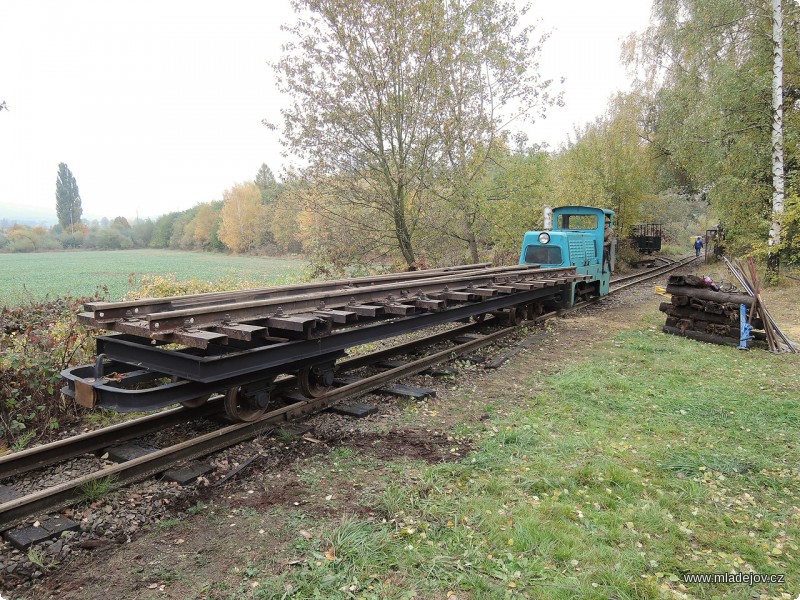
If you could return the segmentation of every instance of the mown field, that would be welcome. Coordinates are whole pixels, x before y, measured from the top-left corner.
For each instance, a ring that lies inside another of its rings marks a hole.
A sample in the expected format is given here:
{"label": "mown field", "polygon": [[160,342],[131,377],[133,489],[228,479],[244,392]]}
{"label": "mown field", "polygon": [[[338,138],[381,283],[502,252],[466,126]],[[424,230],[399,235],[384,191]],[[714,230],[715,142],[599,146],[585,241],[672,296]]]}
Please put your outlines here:
{"label": "mown field", "polygon": [[165,276],[172,274],[178,280],[186,279],[246,281],[261,284],[279,283],[299,277],[306,263],[298,259],[240,256],[193,252],[148,249],[121,251],[87,251],[17,254],[0,254],[0,306],[7,305],[12,306],[70,294],[74,296],[93,295],[99,287],[107,286],[109,299],[121,299],[129,290],[138,288],[144,275]]}

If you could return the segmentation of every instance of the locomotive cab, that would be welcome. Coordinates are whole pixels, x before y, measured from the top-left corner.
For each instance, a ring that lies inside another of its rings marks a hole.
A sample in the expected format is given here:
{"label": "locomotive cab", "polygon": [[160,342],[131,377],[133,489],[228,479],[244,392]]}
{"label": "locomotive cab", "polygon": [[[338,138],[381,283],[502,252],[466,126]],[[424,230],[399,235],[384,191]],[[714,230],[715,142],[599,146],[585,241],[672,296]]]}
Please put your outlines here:
{"label": "locomotive cab", "polygon": [[553,226],[552,230],[530,231],[524,235],[519,264],[538,264],[544,267],[553,267],[576,266],[576,273],[590,275],[591,279],[584,282],[573,283],[568,304],[608,293],[611,272],[614,264],[616,244],[612,240],[608,262],[604,270],[604,237],[606,220],[614,227],[614,211],[584,206],[563,206],[553,210]]}

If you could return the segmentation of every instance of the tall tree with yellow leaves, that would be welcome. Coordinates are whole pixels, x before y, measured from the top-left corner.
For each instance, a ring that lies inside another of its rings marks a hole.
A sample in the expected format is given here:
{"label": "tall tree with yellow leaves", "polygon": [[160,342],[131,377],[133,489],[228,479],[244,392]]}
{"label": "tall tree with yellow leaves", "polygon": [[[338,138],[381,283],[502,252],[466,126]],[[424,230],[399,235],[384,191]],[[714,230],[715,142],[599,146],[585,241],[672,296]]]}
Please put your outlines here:
{"label": "tall tree with yellow leaves", "polygon": [[235,185],[223,194],[224,202],[221,213],[221,223],[218,235],[220,241],[237,253],[249,252],[255,250],[258,246],[266,227],[265,218],[265,208],[261,201],[261,191],[255,183],[243,183]]}

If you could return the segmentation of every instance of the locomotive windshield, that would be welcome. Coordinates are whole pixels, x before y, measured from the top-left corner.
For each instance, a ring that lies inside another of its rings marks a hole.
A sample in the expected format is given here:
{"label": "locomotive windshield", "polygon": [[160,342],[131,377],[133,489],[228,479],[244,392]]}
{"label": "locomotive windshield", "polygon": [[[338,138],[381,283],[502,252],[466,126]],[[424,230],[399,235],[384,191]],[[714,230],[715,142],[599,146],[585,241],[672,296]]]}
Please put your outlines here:
{"label": "locomotive windshield", "polygon": [[591,214],[559,214],[558,217],[557,228],[561,230],[593,230],[597,229],[598,221],[597,215]]}
{"label": "locomotive windshield", "polygon": [[526,248],[524,259],[525,263],[534,264],[558,265],[562,263],[562,259],[561,248],[557,246],[535,246],[531,245]]}

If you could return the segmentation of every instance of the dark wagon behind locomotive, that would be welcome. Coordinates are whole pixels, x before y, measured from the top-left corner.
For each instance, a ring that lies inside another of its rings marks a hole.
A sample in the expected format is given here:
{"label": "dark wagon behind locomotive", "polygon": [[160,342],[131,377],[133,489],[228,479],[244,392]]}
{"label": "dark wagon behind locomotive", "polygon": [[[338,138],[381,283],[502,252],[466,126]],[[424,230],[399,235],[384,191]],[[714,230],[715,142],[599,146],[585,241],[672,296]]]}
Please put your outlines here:
{"label": "dark wagon behind locomotive", "polygon": [[67,383],[62,391],[82,405],[126,412],[154,410],[178,403],[191,406],[204,403],[213,393],[225,394],[225,410],[233,420],[254,421],[281,400],[272,398],[277,376],[295,374],[299,391],[308,398],[319,398],[334,385],[336,363],[349,348],[446,323],[497,315],[513,325],[553,308],[571,306],[577,299],[608,294],[609,273],[602,270],[603,227],[606,219],[613,220],[614,212],[590,207],[569,206],[555,209],[556,227],[548,231],[532,231],[525,234],[518,266],[496,267],[483,264],[326,282],[122,302],[89,302],[78,320],[96,329],[113,332],[96,338],[95,364],[69,368],[62,373]]}
{"label": "dark wagon behind locomotive", "polygon": [[649,254],[661,251],[663,232],[662,224],[656,223],[644,223],[633,226],[631,238],[633,240],[634,246],[641,253]]}

